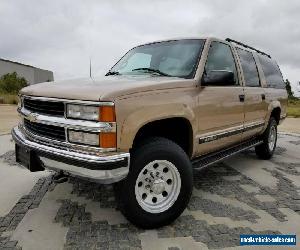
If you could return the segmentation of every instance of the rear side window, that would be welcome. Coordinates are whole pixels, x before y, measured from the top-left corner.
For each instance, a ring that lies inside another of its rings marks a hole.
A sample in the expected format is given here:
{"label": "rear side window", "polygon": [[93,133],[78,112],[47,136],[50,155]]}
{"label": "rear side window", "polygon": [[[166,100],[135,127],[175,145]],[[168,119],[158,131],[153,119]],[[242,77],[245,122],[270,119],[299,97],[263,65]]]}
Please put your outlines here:
{"label": "rear side window", "polygon": [[270,58],[269,57],[258,54],[258,57],[260,62],[265,76],[266,82],[268,87],[277,88],[285,88],[285,86],[283,78],[279,68],[276,62]]}
{"label": "rear side window", "polygon": [[254,87],[258,87],[260,86],[260,82],[256,64],[253,56],[252,53],[242,49],[237,48],[237,50],[240,60],[242,68],[246,86]]}

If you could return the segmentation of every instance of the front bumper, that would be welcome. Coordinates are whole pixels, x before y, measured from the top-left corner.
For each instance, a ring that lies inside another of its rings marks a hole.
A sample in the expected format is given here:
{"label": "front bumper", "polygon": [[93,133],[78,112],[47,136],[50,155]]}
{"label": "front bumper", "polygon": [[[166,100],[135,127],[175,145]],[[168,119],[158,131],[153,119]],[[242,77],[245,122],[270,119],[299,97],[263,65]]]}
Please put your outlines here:
{"label": "front bumper", "polygon": [[18,127],[12,129],[12,136],[16,144],[31,150],[35,152],[43,163],[45,168],[57,171],[62,171],[70,175],[90,180],[96,182],[106,184],[113,183],[121,180],[126,177],[129,171],[130,157],[130,153],[104,153],[101,155],[94,155],[75,151],[71,151],[66,148],[60,148],[49,145],[38,143],[28,139]]}

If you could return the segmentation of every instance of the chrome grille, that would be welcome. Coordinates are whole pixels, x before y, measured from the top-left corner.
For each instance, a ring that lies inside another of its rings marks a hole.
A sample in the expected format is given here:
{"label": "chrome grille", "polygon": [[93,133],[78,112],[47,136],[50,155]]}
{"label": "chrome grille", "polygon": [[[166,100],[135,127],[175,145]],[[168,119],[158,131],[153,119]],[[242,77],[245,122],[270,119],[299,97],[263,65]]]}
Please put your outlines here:
{"label": "chrome grille", "polygon": [[66,139],[65,133],[65,129],[62,127],[55,126],[38,123],[30,122],[29,120],[25,119],[24,120],[24,125],[25,129],[31,133],[42,137],[46,137],[52,139],[61,141],[65,141]]}
{"label": "chrome grille", "polygon": [[32,112],[42,114],[53,116],[57,116],[62,117],[64,116],[64,103],[62,102],[49,101],[45,100],[33,99],[25,97],[23,101],[24,108]]}

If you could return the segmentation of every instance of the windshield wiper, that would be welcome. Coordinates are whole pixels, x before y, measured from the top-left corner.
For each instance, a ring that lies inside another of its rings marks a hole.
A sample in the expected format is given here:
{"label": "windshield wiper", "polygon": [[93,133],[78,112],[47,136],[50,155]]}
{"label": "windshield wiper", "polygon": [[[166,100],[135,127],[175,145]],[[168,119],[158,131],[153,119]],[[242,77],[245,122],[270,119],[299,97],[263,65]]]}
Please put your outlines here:
{"label": "windshield wiper", "polygon": [[106,73],[105,76],[114,75],[122,75],[117,71],[110,71]]}
{"label": "windshield wiper", "polygon": [[171,75],[165,73],[160,71],[161,70],[150,68],[137,68],[132,70],[133,71],[146,71],[156,73],[163,76],[168,76],[170,77]]}

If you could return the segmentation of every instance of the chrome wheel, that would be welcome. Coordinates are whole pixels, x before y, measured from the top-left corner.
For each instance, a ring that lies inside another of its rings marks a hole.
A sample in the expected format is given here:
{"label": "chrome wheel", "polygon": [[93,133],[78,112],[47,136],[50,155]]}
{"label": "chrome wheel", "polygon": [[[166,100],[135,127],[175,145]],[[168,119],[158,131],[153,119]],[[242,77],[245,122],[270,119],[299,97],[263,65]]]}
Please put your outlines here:
{"label": "chrome wheel", "polygon": [[277,135],[277,131],[275,126],[272,126],[270,129],[269,133],[268,142],[269,150],[272,151],[273,151],[275,146]]}
{"label": "chrome wheel", "polygon": [[155,160],[146,165],[140,172],[136,181],[135,188],[135,194],[138,204],[146,211],[150,213],[159,213],[163,212],[167,210],[174,204],[177,199],[180,192],[181,186],[181,181],[180,174],[174,164],[168,161],[164,160]]}

